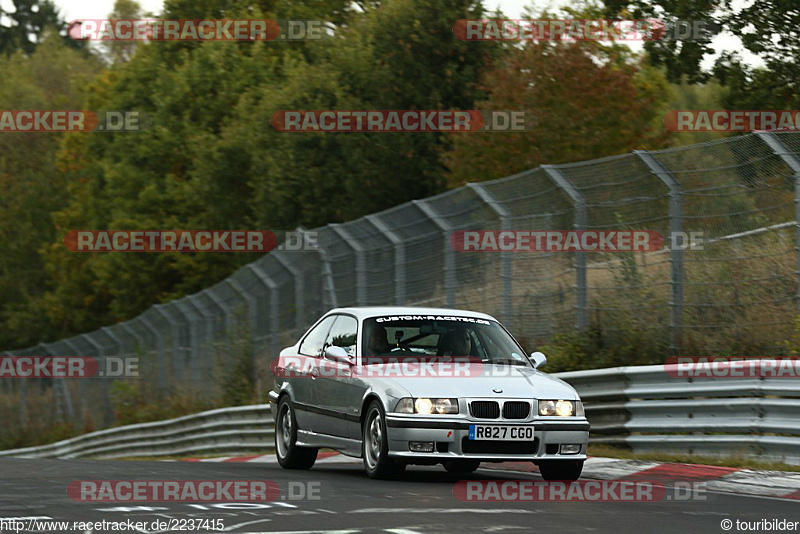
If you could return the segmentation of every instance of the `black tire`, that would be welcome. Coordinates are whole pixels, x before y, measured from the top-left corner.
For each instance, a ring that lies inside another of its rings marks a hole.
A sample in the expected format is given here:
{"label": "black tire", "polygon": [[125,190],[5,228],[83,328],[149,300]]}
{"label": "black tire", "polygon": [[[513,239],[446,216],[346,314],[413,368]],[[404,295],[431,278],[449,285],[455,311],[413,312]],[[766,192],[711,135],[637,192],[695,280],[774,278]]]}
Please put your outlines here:
{"label": "black tire", "polygon": [[376,400],[369,405],[364,418],[362,429],[362,456],[365,469],[370,478],[379,479],[391,478],[399,475],[405,470],[406,464],[391,460],[388,455],[388,442],[385,417],[385,413],[380,402]]}
{"label": "black tire", "polygon": [[294,410],[288,397],[284,395],[278,404],[275,428],[275,450],[279,464],[285,469],[299,469],[306,470],[311,468],[317,459],[318,449],[296,446],[297,436],[297,423]]}
{"label": "black tire", "polygon": [[541,476],[546,480],[551,481],[573,481],[578,480],[581,474],[584,462],[583,460],[549,460],[539,462],[538,465]]}
{"label": "black tire", "polygon": [[446,471],[453,474],[467,474],[472,473],[478,469],[480,465],[480,461],[470,460],[457,460],[455,461],[448,461],[443,464]]}

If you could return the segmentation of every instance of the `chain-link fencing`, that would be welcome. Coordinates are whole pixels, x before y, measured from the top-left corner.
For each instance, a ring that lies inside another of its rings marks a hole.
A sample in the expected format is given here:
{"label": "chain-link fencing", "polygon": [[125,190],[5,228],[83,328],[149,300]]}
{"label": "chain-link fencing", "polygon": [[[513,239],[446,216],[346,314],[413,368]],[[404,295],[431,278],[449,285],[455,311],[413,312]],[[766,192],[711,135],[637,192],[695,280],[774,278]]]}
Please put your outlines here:
{"label": "chain-link fencing", "polygon": [[[274,250],[203,292],[151,308],[137,318],[96,331],[4,355],[138,358],[140,377],[134,387],[126,380],[3,379],[0,383],[2,419],[21,435],[64,423],[87,430],[108,426],[136,399],[167,400],[181,393],[218,398],[221,391],[239,388],[231,373],[251,375],[260,399],[270,386],[269,363],[282,347],[292,344],[319,316],[334,306],[413,305],[465,308],[489,313],[501,320],[530,351],[580,331],[604,346],[616,345],[636,363],[658,363],[669,355],[793,355],[797,313],[800,231],[800,133],[754,133],[703,144],[650,152],[645,151],[575,164],[543,166],[510,177],[468,185],[431,198],[410,202],[354,221],[317,228],[317,250]],[[573,230],[651,230],[664,236],[664,247],[650,252],[458,251],[449,241],[456,230]],[[651,362],[636,361],[644,351],[652,356]]]}

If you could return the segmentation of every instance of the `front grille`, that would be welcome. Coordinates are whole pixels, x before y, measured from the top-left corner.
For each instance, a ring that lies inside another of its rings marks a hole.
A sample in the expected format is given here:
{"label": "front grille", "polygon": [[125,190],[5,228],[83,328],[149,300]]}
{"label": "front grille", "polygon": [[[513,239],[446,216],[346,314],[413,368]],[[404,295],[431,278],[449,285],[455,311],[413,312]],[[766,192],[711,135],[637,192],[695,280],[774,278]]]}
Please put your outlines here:
{"label": "front grille", "polygon": [[494,401],[474,401],[470,403],[470,412],[473,417],[483,419],[498,419],[500,416],[500,410],[498,402]]}
{"label": "front grille", "polygon": [[504,403],[503,410],[503,417],[506,419],[527,419],[530,413],[530,403],[519,401],[510,401]]}
{"label": "front grille", "polygon": [[480,440],[469,440],[466,436],[462,440],[462,453],[467,454],[536,454],[538,450],[538,438],[531,441],[502,441]]}

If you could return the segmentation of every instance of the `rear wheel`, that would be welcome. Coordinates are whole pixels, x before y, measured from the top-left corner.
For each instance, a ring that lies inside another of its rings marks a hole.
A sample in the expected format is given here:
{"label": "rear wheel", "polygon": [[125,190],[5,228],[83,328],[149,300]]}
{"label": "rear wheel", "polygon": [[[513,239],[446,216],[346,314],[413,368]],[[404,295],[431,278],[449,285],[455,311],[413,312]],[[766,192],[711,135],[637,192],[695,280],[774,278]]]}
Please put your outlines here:
{"label": "rear wheel", "polygon": [[369,477],[378,479],[389,478],[401,474],[407,465],[391,460],[388,455],[388,438],[386,429],[385,414],[381,404],[377,401],[373,401],[368,407],[362,429],[362,456],[366,472]]}
{"label": "rear wheel", "polygon": [[284,396],[278,404],[275,432],[275,441],[276,455],[281,466],[286,469],[310,469],[317,459],[318,449],[296,446],[297,436],[297,424],[294,410],[288,397]]}
{"label": "rear wheel", "polygon": [[452,461],[444,462],[444,467],[447,472],[455,474],[468,474],[477,470],[480,465],[480,461],[468,460],[460,460],[458,461]]}
{"label": "rear wheel", "polygon": [[584,460],[548,460],[539,462],[538,465],[541,475],[545,480],[572,481],[578,480],[582,471]]}

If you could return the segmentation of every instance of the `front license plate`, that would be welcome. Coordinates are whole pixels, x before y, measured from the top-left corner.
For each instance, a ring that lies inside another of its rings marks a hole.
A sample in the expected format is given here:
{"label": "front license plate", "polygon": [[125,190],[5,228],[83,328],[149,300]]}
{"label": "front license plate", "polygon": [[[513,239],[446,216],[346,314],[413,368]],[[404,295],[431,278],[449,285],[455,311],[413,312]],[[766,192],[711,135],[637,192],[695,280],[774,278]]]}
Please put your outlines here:
{"label": "front license plate", "polygon": [[469,425],[468,440],[492,440],[515,441],[529,441],[534,439],[534,426],[510,426],[488,425]]}

